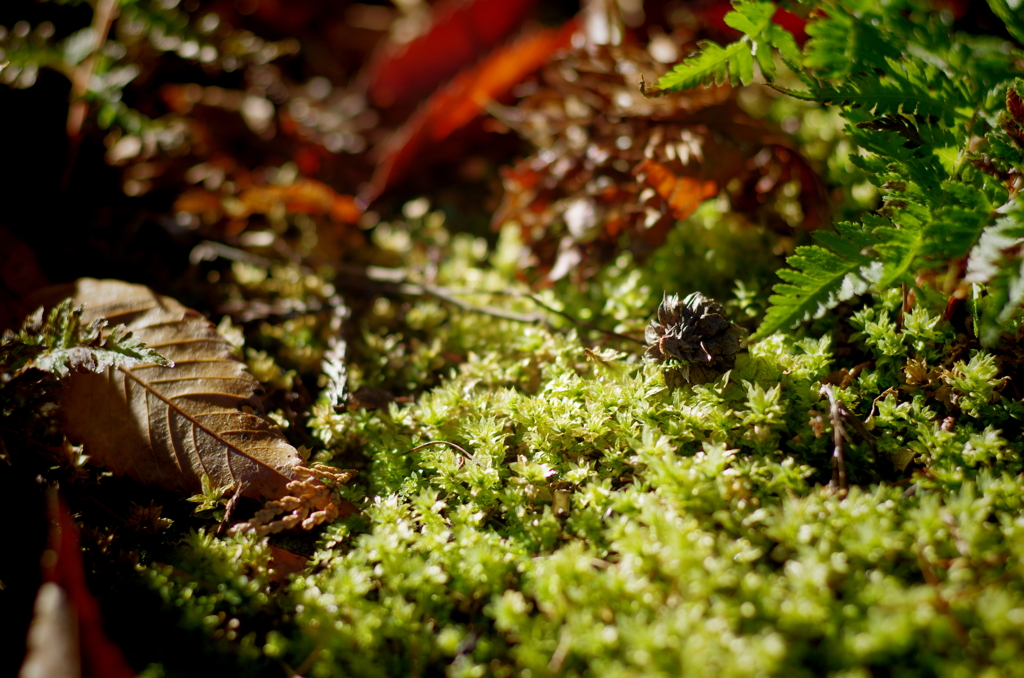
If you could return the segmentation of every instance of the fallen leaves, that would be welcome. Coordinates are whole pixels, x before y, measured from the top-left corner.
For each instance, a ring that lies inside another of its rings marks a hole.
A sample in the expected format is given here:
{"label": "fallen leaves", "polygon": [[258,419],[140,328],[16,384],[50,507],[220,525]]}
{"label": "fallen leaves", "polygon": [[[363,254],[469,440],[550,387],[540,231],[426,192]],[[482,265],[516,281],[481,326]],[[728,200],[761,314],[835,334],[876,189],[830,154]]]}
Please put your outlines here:
{"label": "fallen leaves", "polygon": [[203,316],[142,286],[116,281],[82,279],[71,285],[46,290],[45,298],[71,297],[75,303],[85,305],[84,322],[102,318],[124,324],[136,337],[174,363],[173,367],[152,362],[112,368],[101,374],[71,374],[63,404],[68,438],[84,444],[92,459],[118,474],[126,474],[140,482],[192,493],[202,492],[204,474],[218,487],[230,486],[246,497],[277,499],[289,495],[288,485],[302,462],[299,453],[264,415],[256,393],[260,385],[232,353],[232,347]]}
{"label": "fallen leaves", "polygon": [[661,245],[677,222],[688,217],[704,201],[726,189],[733,208],[786,231],[794,226],[769,213],[774,201],[791,182],[799,182],[797,194],[803,229],[814,229],[821,223],[827,203],[820,181],[803,157],[789,147],[788,138],[744,113],[735,102],[733,89],[713,86],[659,98],[645,98],[638,87],[642,75],[665,70],[646,51],[626,45],[576,48],[553,58],[541,73],[542,84],[503,115],[503,121],[532,143],[537,152],[503,173],[505,196],[491,223],[497,229],[508,223],[518,222],[530,251],[521,263],[555,280],[571,274],[582,280],[625,246],[640,260]]}
{"label": "fallen leaves", "polygon": [[432,91],[438,84],[473,62],[508,35],[524,18],[537,0],[480,0],[464,1],[446,0],[434,9],[430,27],[425,33],[408,42],[390,41],[372,58],[363,76],[368,82],[367,91],[372,103],[382,107],[412,102]]}
{"label": "fallen leaves", "polygon": [[175,211],[188,214],[205,215],[214,220],[226,216],[231,219],[245,220],[254,215],[271,215],[275,213],[321,215],[327,216],[335,222],[343,224],[356,224],[362,212],[352,196],[341,195],[322,182],[310,179],[301,178],[288,185],[255,185],[245,188],[237,196],[204,189],[192,189],[179,196],[174,205]]}
{"label": "fallen leaves", "polygon": [[508,47],[494,52],[477,66],[461,73],[447,86],[437,91],[389,140],[369,186],[359,198],[367,204],[390,188],[408,172],[426,149],[441,142],[475,118],[492,102],[506,94],[511,88],[547,62],[555,52],[569,47],[577,27],[574,21],[560,28],[543,30],[527,35]]}
{"label": "fallen leaves", "polygon": [[675,174],[668,167],[649,158],[645,158],[633,171],[639,179],[654,189],[659,196],[666,201],[668,208],[676,219],[681,220],[688,218],[705,199],[715,196],[719,190],[717,182],[710,180],[705,181]]}

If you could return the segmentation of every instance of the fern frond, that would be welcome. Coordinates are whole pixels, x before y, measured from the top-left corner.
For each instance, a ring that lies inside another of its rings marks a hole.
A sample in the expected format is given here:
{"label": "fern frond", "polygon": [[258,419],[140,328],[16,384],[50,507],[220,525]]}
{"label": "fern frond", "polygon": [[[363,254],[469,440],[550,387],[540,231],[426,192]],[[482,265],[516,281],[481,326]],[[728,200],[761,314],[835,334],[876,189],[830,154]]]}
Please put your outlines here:
{"label": "fern frond", "polygon": [[756,342],[779,330],[793,327],[806,320],[819,317],[842,302],[865,292],[878,277],[881,267],[861,251],[877,241],[860,226],[841,222],[837,227],[838,233],[818,233],[815,238],[825,246],[800,246],[787,261],[792,268],[777,271],[784,282],[773,287],[775,294],[768,298],[772,305],[768,310],[764,321],[748,341]]}
{"label": "fern frond", "polygon": [[971,118],[972,110],[968,97],[962,86],[954,83],[936,67],[907,60],[886,60],[888,68],[884,75],[864,75],[853,77],[839,85],[820,83],[810,86],[806,92],[773,86],[779,91],[799,99],[827,104],[839,105],[845,108],[862,109],[865,115],[880,117],[884,115],[911,115],[937,118],[949,125]]}
{"label": "fern frond", "polygon": [[1011,9],[1010,4],[1007,0],[988,0],[988,4],[991,9],[1004,23],[1011,36],[1019,43],[1024,44],[1024,14],[1022,14],[1019,2],[1015,2],[1016,8]]}
{"label": "fern frond", "polygon": [[153,363],[168,366],[174,365],[154,350],[149,348],[122,325],[118,325],[102,336],[101,331],[107,322],[100,319],[83,326],[81,319],[83,308],[74,306],[71,299],[65,299],[53,308],[44,322],[42,307],[29,317],[18,334],[5,337],[4,347],[13,351],[19,344],[24,348],[16,353],[22,357],[9,368],[15,376],[29,366],[65,379],[71,370],[101,372],[110,367],[123,366],[129,367],[143,363]]}
{"label": "fern frond", "polygon": [[743,39],[723,47],[711,41],[698,42],[699,52],[675,66],[673,70],[660,78],[656,84],[657,89],[665,91],[682,91],[703,85],[722,84],[727,81],[746,84],[753,79],[753,63],[748,42]]}
{"label": "fern frond", "polygon": [[886,59],[899,59],[901,52],[899,46],[876,25],[863,16],[855,17],[840,7],[829,8],[827,15],[809,24],[806,30],[810,37],[805,49],[803,65],[822,79],[845,79],[860,72],[886,69]]}
{"label": "fern frond", "polygon": [[930,258],[940,260],[956,259],[965,256],[979,240],[986,228],[991,222],[993,207],[988,198],[982,190],[973,186],[953,181],[943,182],[942,189],[946,198],[945,204],[936,211],[931,221],[924,230],[925,248],[923,254]]}
{"label": "fern frond", "polygon": [[[925,245],[925,240],[923,224],[916,218],[909,217],[907,213],[900,215],[905,223],[878,227],[873,232],[880,241],[875,250],[882,265],[882,272],[877,285],[879,289],[886,289],[898,282],[905,281],[915,270],[916,263]],[[918,210],[921,206],[915,206]]]}
{"label": "fern frond", "polygon": [[900,282],[911,282],[915,274],[921,269],[943,264],[949,260],[964,256],[977,241],[983,229],[990,222],[991,206],[984,192],[975,187],[952,181],[941,183],[940,199],[932,201],[917,201],[909,194],[903,193],[887,196],[886,204],[880,211],[885,217],[865,216],[865,226],[872,226],[872,232],[879,242],[873,249],[884,267],[876,286],[880,291]]}
{"label": "fern frond", "polygon": [[[993,340],[1018,311],[1024,298],[1024,229],[1019,211],[1008,210],[994,227],[992,206],[1001,203],[1024,168],[1024,100],[1018,95],[1024,83],[1015,79],[1019,68],[1000,40],[954,34],[931,13],[910,3],[900,11],[869,0],[850,0],[832,4],[807,25],[808,40],[797,75],[804,84],[803,91],[772,85],[778,91],[806,101],[841,107],[849,140],[858,151],[850,155],[851,164],[865,172],[869,181],[886,192],[877,214],[864,214],[859,225],[839,225],[839,235],[821,235],[818,247],[799,248],[789,262],[795,269],[778,273],[785,282],[777,286],[763,325],[752,340],[819,314],[872,283],[878,291],[901,282],[914,284],[922,271],[971,254],[970,281],[990,286],[983,299],[987,342]],[[1024,37],[1024,20],[1009,9],[1013,0],[989,0],[995,12]]]}
{"label": "fern frond", "polygon": [[744,38],[723,47],[713,42],[705,41],[698,43],[699,52],[675,66],[673,70],[658,81],[656,88],[663,91],[679,91],[709,84],[721,84],[727,81],[734,85],[752,83],[754,74],[753,65],[756,60],[766,80],[770,82],[774,79],[775,67],[771,54],[772,46],[780,50],[787,65],[799,63],[799,50],[792,36],[770,22],[777,7],[771,2],[736,0],[732,11],[725,16],[724,21],[731,27],[744,33]]}
{"label": "fern frond", "polygon": [[983,345],[990,346],[996,343],[1003,326],[1018,315],[1024,300],[1024,205],[1019,196],[998,210],[1002,215],[995,223],[984,229],[976,245],[970,252],[966,279],[967,283],[986,284],[988,295],[982,302],[981,338]]}

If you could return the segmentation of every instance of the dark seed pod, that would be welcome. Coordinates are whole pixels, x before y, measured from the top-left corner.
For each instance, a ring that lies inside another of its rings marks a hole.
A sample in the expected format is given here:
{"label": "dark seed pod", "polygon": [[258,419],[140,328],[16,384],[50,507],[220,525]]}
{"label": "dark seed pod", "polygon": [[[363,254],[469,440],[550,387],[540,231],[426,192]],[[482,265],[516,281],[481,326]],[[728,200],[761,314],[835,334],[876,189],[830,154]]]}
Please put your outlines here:
{"label": "dark seed pod", "polygon": [[744,331],[726,318],[722,306],[699,292],[695,292],[680,300],[678,295],[665,295],[658,311],[658,319],[649,324],[644,334],[648,346],[644,359],[656,362],[675,361],[682,365],[666,369],[665,378],[669,386],[677,386],[684,383],[701,384],[713,381],[722,373],[733,367]]}

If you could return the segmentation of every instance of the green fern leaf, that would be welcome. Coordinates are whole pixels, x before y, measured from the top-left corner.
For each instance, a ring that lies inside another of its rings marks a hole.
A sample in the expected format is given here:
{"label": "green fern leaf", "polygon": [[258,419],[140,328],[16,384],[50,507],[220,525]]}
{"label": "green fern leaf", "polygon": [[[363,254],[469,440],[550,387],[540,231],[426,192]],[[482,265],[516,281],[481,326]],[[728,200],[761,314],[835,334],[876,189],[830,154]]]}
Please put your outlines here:
{"label": "green fern leaf", "polygon": [[786,33],[782,29],[770,30],[772,26],[771,19],[776,10],[774,3],[742,0],[736,0],[732,11],[723,18],[727,25],[746,34],[743,38],[724,47],[709,41],[698,42],[699,52],[682,62],[657,82],[656,88],[665,91],[681,91],[708,84],[721,84],[727,81],[734,85],[747,84],[753,81],[755,59],[769,83],[775,75],[775,65],[771,57],[772,40],[784,47],[789,58],[799,62],[799,52],[794,39],[791,45],[779,33]]}
{"label": "green fern leaf", "polygon": [[153,363],[168,366],[174,365],[135,337],[122,325],[115,326],[102,337],[100,332],[106,324],[105,320],[95,321],[83,326],[81,322],[83,307],[74,307],[71,299],[66,299],[54,307],[43,323],[43,308],[38,309],[27,321],[19,334],[10,338],[11,342],[17,341],[28,347],[33,347],[32,359],[24,363],[20,369],[31,367],[53,374],[60,378],[68,377],[70,370],[101,372],[112,366],[132,366],[144,363]]}
{"label": "green fern leaf", "polygon": [[772,17],[777,10],[773,2],[768,2],[744,0],[738,0],[733,3],[733,10],[725,15],[724,22],[731,27],[749,37],[756,38],[766,29],[770,26]]}
{"label": "green fern leaf", "polygon": [[779,277],[786,281],[774,287],[775,294],[768,298],[772,305],[768,310],[764,321],[748,341],[756,342],[779,330],[793,327],[806,320],[819,317],[843,301],[865,292],[880,274],[880,265],[861,252],[876,241],[861,226],[841,222],[837,227],[838,233],[816,234],[816,239],[827,247],[815,246],[799,247],[787,261],[792,268],[778,271]]}
{"label": "green fern leaf", "polygon": [[924,229],[925,248],[923,254],[940,261],[963,257],[976,245],[987,226],[991,223],[993,207],[988,198],[982,190],[973,186],[953,181],[943,182],[942,189],[946,200],[944,205],[935,211],[932,221]]}
{"label": "green fern leaf", "polygon": [[779,91],[803,100],[839,105],[845,108],[862,109],[865,115],[877,116],[902,114],[938,118],[949,125],[969,119],[973,112],[969,99],[962,87],[955,84],[936,67],[909,61],[888,61],[889,68],[885,75],[854,77],[837,86],[825,83],[814,84],[806,92],[778,87],[774,87]]}
{"label": "green fern leaf", "polygon": [[981,337],[983,345],[990,346],[996,343],[1004,325],[1017,316],[1024,301],[1024,204],[1018,197],[997,211],[1003,215],[995,223],[984,229],[976,245],[971,251],[968,259],[967,282],[986,285],[988,294],[982,304]]}
{"label": "green fern leaf", "polygon": [[1024,44],[1024,16],[1019,2],[1014,2],[1015,8],[1011,9],[1010,4],[1007,0],[988,0],[989,7],[1005,24],[1008,32],[1019,43]]}
{"label": "green fern leaf", "polygon": [[[886,58],[897,59],[902,55],[899,47],[876,25],[865,16],[856,17],[841,8],[829,8],[828,15],[808,24],[807,31],[810,38],[806,46],[803,61],[804,66],[812,71],[819,77],[829,79],[846,79],[858,73],[875,70],[886,70]],[[883,17],[870,17],[878,20]]]}
{"label": "green fern leaf", "polygon": [[746,41],[741,40],[723,47],[713,42],[705,41],[698,43],[699,53],[675,66],[673,70],[660,78],[656,85],[658,89],[665,91],[681,91],[694,88],[705,84],[721,84],[735,77],[739,65],[736,59],[742,59],[739,55],[746,54],[749,60],[749,46]]}
{"label": "green fern leaf", "polygon": [[881,242],[876,249],[883,266],[882,274],[878,281],[878,289],[886,289],[898,282],[907,282],[906,278],[914,272],[916,262],[924,246],[924,236],[922,227],[904,227],[895,226],[876,229],[875,233]]}
{"label": "green fern leaf", "polygon": [[773,23],[764,30],[765,41],[773,47],[777,49],[783,61],[788,67],[794,71],[799,71],[801,67],[802,56],[798,45],[793,35],[788,31]]}

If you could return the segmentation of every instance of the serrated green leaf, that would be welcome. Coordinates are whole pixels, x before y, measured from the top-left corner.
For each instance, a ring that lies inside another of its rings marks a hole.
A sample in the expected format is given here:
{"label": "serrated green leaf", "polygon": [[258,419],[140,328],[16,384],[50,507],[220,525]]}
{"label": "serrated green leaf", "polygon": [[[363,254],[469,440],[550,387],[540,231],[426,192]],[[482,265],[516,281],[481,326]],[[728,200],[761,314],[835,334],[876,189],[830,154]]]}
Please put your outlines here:
{"label": "serrated green leaf", "polygon": [[749,50],[740,50],[735,55],[730,63],[731,68],[729,69],[730,77],[730,82],[734,87],[742,84],[746,85],[753,81],[754,70],[753,65],[754,63],[753,58]]}
{"label": "serrated green leaf", "polygon": [[691,89],[701,85],[710,83],[721,84],[730,78],[730,64],[738,55],[747,51],[749,59],[749,46],[746,40],[741,40],[724,47],[709,41],[698,42],[700,52],[675,66],[673,70],[660,78],[656,85],[658,89],[665,91],[681,91]]}
{"label": "serrated green leaf", "polygon": [[753,48],[753,55],[757,62],[762,74],[766,81],[770,82],[774,81],[776,70],[775,63],[769,45],[765,42],[759,41],[755,41]]}
{"label": "serrated green leaf", "polygon": [[819,77],[843,80],[859,72],[886,69],[886,57],[898,59],[902,53],[897,45],[892,44],[892,39],[874,22],[862,14],[855,16],[842,7],[829,8],[826,15],[808,23],[806,30],[810,38],[804,48],[803,65],[812,71]]}
{"label": "serrated green leaf", "polygon": [[1024,217],[1024,205],[1018,197],[997,210],[1001,215],[994,223],[983,230],[977,243],[970,252],[965,280],[970,283],[986,285],[988,294],[982,302],[981,333],[982,344],[989,345],[996,343],[1005,324],[1017,316],[1024,301]]}
{"label": "serrated green leaf", "polygon": [[772,17],[776,10],[774,3],[768,2],[738,0],[732,4],[734,9],[725,15],[724,22],[729,26],[751,37],[756,37],[770,25]]}
{"label": "serrated green leaf", "polygon": [[988,0],[988,4],[991,9],[1004,23],[1008,31],[1018,43],[1024,44],[1024,16],[1023,9],[1019,2],[1015,2],[1015,8],[1010,8],[1010,3],[1006,0]]}
{"label": "serrated green leaf", "polygon": [[[727,14],[724,20],[731,27],[744,33],[745,37],[724,47],[709,41],[698,43],[701,52],[686,59],[658,81],[656,88],[666,91],[680,91],[711,83],[721,84],[728,80],[733,86],[751,84],[754,76],[753,64],[756,59],[766,80],[773,81],[776,69],[771,54],[771,43],[760,37],[777,28],[770,22],[777,8],[770,2],[750,2],[739,0],[734,3],[734,10]],[[791,35],[781,30],[772,33],[773,39],[784,45],[790,61],[796,63],[799,52]],[[789,35],[789,42],[778,33]]]}
{"label": "serrated green leaf", "polygon": [[764,33],[765,40],[773,47],[777,49],[784,62],[787,66],[795,71],[800,70],[801,66],[802,57],[800,49],[793,35],[782,27],[775,24],[770,24],[767,28]]}
{"label": "serrated green leaf", "polygon": [[99,319],[84,325],[81,322],[83,307],[74,307],[72,299],[65,299],[52,308],[46,320],[42,322],[42,307],[30,317],[18,337],[21,342],[43,348],[27,366],[65,378],[73,371],[102,373],[109,367],[123,366],[130,367],[142,364],[174,365],[155,351],[149,348],[122,325],[115,326],[101,338],[101,331],[106,324],[106,320]]}
{"label": "serrated green leaf", "polygon": [[847,241],[845,248],[849,256],[843,257],[823,247],[815,246],[798,247],[793,255],[786,260],[792,268],[779,270],[778,275],[784,282],[774,286],[775,294],[768,298],[771,304],[761,325],[751,337],[750,342],[759,341],[779,330],[790,328],[806,320],[819,317],[843,301],[865,292],[880,272],[880,266],[872,263],[870,258],[855,251],[857,245]]}

